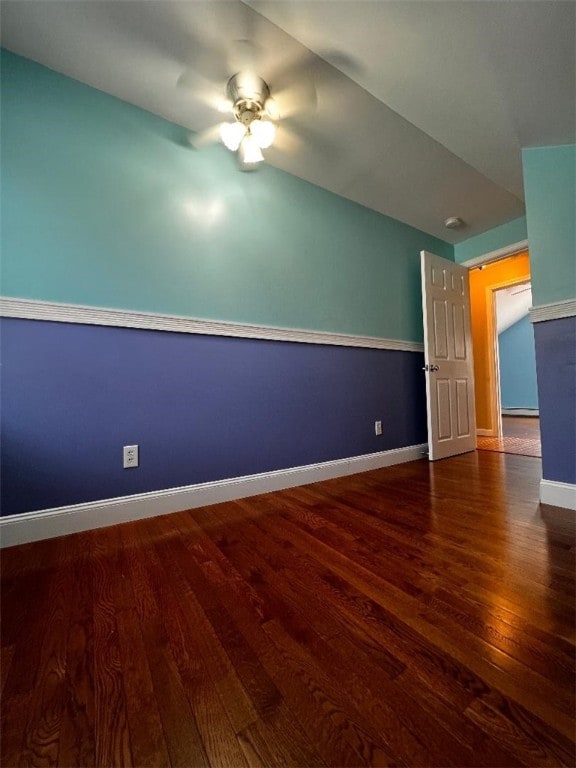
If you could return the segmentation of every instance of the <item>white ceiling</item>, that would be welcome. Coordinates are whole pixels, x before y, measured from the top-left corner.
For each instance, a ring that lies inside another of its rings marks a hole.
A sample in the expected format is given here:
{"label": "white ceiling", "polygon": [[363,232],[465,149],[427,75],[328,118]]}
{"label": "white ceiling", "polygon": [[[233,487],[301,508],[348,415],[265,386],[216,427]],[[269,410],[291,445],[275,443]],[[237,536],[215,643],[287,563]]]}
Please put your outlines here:
{"label": "white ceiling", "polygon": [[[524,147],[575,143],[576,3],[557,0],[317,0],[250,0],[249,4],[220,0],[183,2],[170,0],[3,0],[1,40],[4,47],[198,132],[221,119],[210,105],[224,91],[226,80],[239,67],[237,40],[250,39],[259,70],[275,94],[284,91],[287,83],[315,84],[316,104],[284,121],[277,145],[267,151],[267,161],[285,171],[454,243],[524,214],[520,149]],[[447,216],[460,216],[468,225],[461,231],[449,231],[442,224]]]}

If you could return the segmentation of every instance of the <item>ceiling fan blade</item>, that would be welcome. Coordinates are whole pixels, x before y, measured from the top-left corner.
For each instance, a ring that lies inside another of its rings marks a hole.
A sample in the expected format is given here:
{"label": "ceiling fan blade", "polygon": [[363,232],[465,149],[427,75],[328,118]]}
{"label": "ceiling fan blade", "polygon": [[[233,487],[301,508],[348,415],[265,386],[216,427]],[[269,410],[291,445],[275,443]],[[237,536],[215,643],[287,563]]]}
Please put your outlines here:
{"label": "ceiling fan blade", "polygon": [[310,80],[297,80],[278,89],[273,89],[272,96],[277,107],[280,119],[288,118],[293,116],[302,112],[310,112],[315,110],[317,106],[317,95],[314,83]]}
{"label": "ceiling fan blade", "polygon": [[280,119],[292,116],[301,112],[314,111],[317,105],[316,68],[317,58],[308,51],[302,54],[298,54],[286,62],[286,59],[276,62],[276,67],[268,69],[267,75],[272,97],[277,105]]}
{"label": "ceiling fan blade", "polygon": [[196,134],[190,133],[189,142],[192,147],[196,149],[201,149],[209,145],[220,141],[221,135],[220,133],[221,123],[214,125],[207,129]]}
{"label": "ceiling fan blade", "polygon": [[298,154],[303,145],[302,139],[298,136],[296,132],[290,128],[284,123],[280,123],[277,128],[276,136],[273,144],[271,150],[294,156]]}
{"label": "ceiling fan blade", "polygon": [[189,69],[180,75],[177,82],[177,86],[189,92],[195,102],[208,107],[213,110],[224,113],[232,110],[227,109],[228,104],[225,98],[225,86],[219,87],[215,84],[209,84]]}

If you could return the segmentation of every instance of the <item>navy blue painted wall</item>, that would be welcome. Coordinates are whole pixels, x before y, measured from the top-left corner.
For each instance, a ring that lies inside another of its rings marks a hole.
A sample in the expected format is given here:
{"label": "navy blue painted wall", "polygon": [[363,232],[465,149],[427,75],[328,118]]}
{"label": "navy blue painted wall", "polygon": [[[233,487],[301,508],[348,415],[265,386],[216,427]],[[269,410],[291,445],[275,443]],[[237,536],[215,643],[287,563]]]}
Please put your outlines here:
{"label": "navy blue painted wall", "polygon": [[[369,453],[426,442],[426,417],[422,354],[416,353],[240,339],[34,321],[4,319],[0,329],[3,354],[11,365],[2,369],[2,410],[3,430],[2,463],[3,515],[11,514],[233,477]],[[140,468],[122,470],[122,445],[140,444]],[[374,420],[383,420],[383,436],[374,436]]]}
{"label": "navy blue painted wall", "polygon": [[502,408],[509,409],[517,408],[538,409],[538,398],[534,338],[531,320],[527,315],[498,335],[501,400]]}
{"label": "navy blue painted wall", "polygon": [[544,479],[576,484],[576,317],[540,322],[534,324],[542,448]]}

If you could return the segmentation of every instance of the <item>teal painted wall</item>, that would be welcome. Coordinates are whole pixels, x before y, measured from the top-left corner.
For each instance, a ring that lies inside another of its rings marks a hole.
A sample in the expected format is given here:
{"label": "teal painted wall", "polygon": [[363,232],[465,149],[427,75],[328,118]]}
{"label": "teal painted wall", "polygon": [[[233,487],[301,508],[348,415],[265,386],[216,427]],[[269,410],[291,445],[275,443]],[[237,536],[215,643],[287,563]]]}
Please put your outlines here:
{"label": "teal painted wall", "polygon": [[576,191],[576,145],[523,149],[522,154],[528,227],[534,306],[546,304],[576,297]]}
{"label": "teal painted wall", "polygon": [[512,221],[499,226],[473,237],[454,246],[455,262],[460,263],[481,256],[504,247],[527,239],[527,226],[526,217],[521,217]]}
{"label": "teal painted wall", "polygon": [[238,172],[234,156],[220,145],[198,152],[187,146],[185,129],[11,53],[2,51],[2,293],[7,296],[183,315],[194,317],[420,341],[422,337],[420,297],[419,251],[423,248],[453,259],[452,246],[392,219],[369,210],[266,165],[253,174]]}
{"label": "teal painted wall", "polygon": [[501,400],[502,408],[511,409],[515,408],[538,409],[538,404],[535,347],[533,327],[527,314],[517,322],[498,335]]}

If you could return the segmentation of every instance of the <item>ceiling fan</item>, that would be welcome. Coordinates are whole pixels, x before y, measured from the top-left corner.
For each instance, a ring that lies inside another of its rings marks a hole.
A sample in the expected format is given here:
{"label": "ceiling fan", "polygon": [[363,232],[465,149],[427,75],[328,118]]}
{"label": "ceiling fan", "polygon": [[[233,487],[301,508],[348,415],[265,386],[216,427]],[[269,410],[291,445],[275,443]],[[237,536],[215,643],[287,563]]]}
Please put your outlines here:
{"label": "ceiling fan", "polygon": [[[274,145],[281,151],[294,151],[300,142],[297,134],[305,129],[303,125],[297,126],[292,120],[300,113],[314,111],[317,101],[316,88],[313,79],[313,67],[310,61],[299,60],[286,68],[280,73],[271,72],[277,83],[277,89],[273,94],[268,83],[257,72],[259,67],[250,65],[239,70],[229,78],[224,88],[216,83],[212,83],[211,92],[208,98],[198,92],[196,96],[229,118],[191,137],[191,145],[198,149],[220,140],[231,151],[237,153],[240,170],[254,170],[264,159],[263,151]],[[185,71],[178,84],[186,86],[191,79]],[[236,41],[244,43],[245,50],[247,41]]]}
{"label": "ceiling fan", "polygon": [[[188,89],[197,100],[225,115],[227,119],[191,137],[190,143],[197,149],[220,140],[231,152],[237,152],[240,170],[254,170],[264,159],[263,151],[274,145],[281,151],[293,151],[299,143],[297,133],[307,129],[302,126],[287,126],[297,115],[315,110],[317,102],[315,81],[316,59],[310,52],[292,57],[289,61],[283,60],[268,46],[263,46],[249,39],[230,41],[226,50],[209,50],[205,42],[204,49],[207,53],[201,61],[204,71],[195,62],[181,74],[177,85]],[[224,85],[220,74],[225,66],[232,74]],[[199,85],[198,74],[211,84],[208,90]],[[276,85],[272,94],[269,77]]]}
{"label": "ceiling fan", "polygon": [[218,106],[221,112],[229,112],[234,117],[234,122],[224,122],[219,126],[221,140],[230,151],[238,151],[240,167],[253,166],[265,159],[261,151],[271,146],[276,136],[276,124],[280,117],[278,105],[271,96],[268,84],[261,78],[248,71],[241,71],[230,77],[226,87],[226,99]]}
{"label": "ceiling fan", "polygon": [[[197,149],[221,140],[230,151],[237,153],[240,170],[252,170],[261,165],[268,148],[272,162],[282,162],[278,154],[296,154],[313,145],[315,154],[329,155],[332,150],[328,139],[317,121],[311,119],[311,113],[316,112],[321,91],[323,105],[334,105],[336,89],[340,88],[342,73],[324,59],[326,55],[333,61],[343,62],[350,71],[355,62],[334,50],[314,53],[289,36],[253,9],[251,0],[240,2],[209,3],[201,5],[208,14],[202,35],[195,34],[186,14],[182,18],[186,48],[191,52],[184,57],[187,65],[178,78],[178,87],[187,89],[199,108],[195,116],[199,121],[200,131],[190,138],[190,144]],[[203,131],[207,120],[206,107],[227,117]]]}

